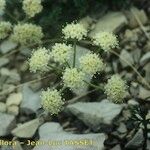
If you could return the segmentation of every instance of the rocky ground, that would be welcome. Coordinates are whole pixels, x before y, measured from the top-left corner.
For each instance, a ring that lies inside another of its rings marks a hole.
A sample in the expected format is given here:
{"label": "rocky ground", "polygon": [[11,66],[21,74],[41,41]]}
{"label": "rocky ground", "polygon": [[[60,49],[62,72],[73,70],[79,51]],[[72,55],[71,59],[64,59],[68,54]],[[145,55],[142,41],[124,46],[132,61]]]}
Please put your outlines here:
{"label": "rocky ground", "polygon": [[[141,81],[137,75],[128,64],[135,66],[135,67],[150,85],[150,25],[148,17],[144,10],[140,10],[136,8],[132,8],[131,11],[119,12],[110,12],[100,17],[99,16],[93,17],[86,17],[81,20],[85,25],[87,27],[91,29],[88,37],[92,37],[97,31],[104,29],[110,31],[112,31],[118,35],[120,42],[120,49],[119,47],[120,59],[111,53],[107,58],[107,63],[106,74],[118,73],[126,79],[129,86],[129,91],[124,104],[114,104],[110,102],[102,95],[102,96],[96,91],[80,98],[77,103],[68,105],[65,110],[56,117],[48,117],[44,114],[41,115],[40,96],[40,89],[49,85],[53,81],[58,81],[54,74],[49,75],[41,80],[39,76],[29,73],[27,62],[30,52],[30,50],[22,47],[19,52],[17,45],[7,40],[1,42],[0,46],[0,50],[2,57],[0,59],[0,134],[0,143],[4,140],[11,140],[18,141],[15,150],[28,150],[32,149],[37,150],[59,149],[64,150],[78,150],[82,149],[91,150],[101,150],[106,149],[110,150],[133,149],[142,149],[142,145],[144,140],[141,128],[136,129],[133,122],[129,120],[131,114],[129,110],[129,106],[141,105],[149,107],[150,99],[150,91]],[[34,143],[29,145],[27,140],[39,141],[47,140],[60,142],[66,140],[72,140],[89,139],[86,149],[84,145],[78,146],[75,143],[73,147],[67,144],[62,147],[60,143],[56,143],[50,148],[46,145],[38,144]],[[0,150],[8,150],[12,149],[11,146],[2,146]],[[150,149],[150,142],[148,139],[148,149]],[[128,63],[122,60],[123,57]],[[147,116],[150,117],[150,110]],[[93,140],[95,144],[90,144]],[[34,79],[40,79],[35,81]],[[27,82],[32,80],[32,82]]]}

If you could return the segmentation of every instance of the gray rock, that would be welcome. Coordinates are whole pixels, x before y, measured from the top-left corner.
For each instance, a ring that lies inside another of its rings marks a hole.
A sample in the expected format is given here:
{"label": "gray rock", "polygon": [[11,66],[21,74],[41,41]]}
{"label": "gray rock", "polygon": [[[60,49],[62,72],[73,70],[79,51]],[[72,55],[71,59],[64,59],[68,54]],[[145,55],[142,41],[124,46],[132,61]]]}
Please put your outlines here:
{"label": "gray rock", "polygon": [[139,98],[140,98],[144,100],[148,98],[150,99],[150,91],[141,86],[140,85],[139,94]]}
{"label": "gray rock", "polygon": [[143,68],[144,71],[145,69],[145,76],[146,82],[147,80],[150,84],[150,62],[146,64]]}
{"label": "gray rock", "polygon": [[55,150],[88,150],[104,150],[104,144],[103,144],[105,139],[105,135],[103,134],[61,134],[57,133],[59,134],[51,134],[50,133],[49,138],[40,139],[43,143],[47,143],[45,145],[41,145],[41,144],[36,146],[33,150],[50,150],[48,149]]}
{"label": "gray rock", "polygon": [[141,66],[142,65],[148,62],[149,60],[150,62],[150,52],[147,52],[147,53],[143,55],[140,61]]}
{"label": "gray rock", "polygon": [[6,113],[6,104],[2,102],[0,102],[0,112],[4,113],[5,111]]}
{"label": "gray rock", "polygon": [[41,103],[40,94],[39,92],[35,93],[26,85],[23,87],[23,97],[22,102],[20,107],[21,109],[21,111],[26,112],[24,113],[29,114],[36,113],[37,110],[41,107]]}
{"label": "gray rock", "polygon": [[131,148],[129,149],[133,148],[131,149],[138,148],[142,145],[144,140],[143,133],[142,129],[140,129],[134,136],[125,146],[125,148]]}
{"label": "gray rock", "polygon": [[12,105],[7,107],[7,112],[10,114],[17,116],[19,113],[19,107],[15,105]]}
{"label": "gray rock", "polygon": [[5,58],[0,58],[0,67],[1,67],[9,63],[9,59]]}
{"label": "gray rock", "polygon": [[101,31],[117,32],[125,25],[127,24],[127,20],[123,13],[121,12],[110,12],[108,13],[103,17],[99,19],[95,26],[95,29],[94,30],[90,32],[89,36],[92,37],[97,33]]}
{"label": "gray rock", "polygon": [[14,94],[10,94],[6,101],[6,105],[9,106],[13,105],[17,105],[17,106],[21,103],[22,99],[22,93],[12,93]]}
{"label": "gray rock", "polygon": [[6,82],[10,84],[10,83],[14,83],[13,84],[20,81],[20,78],[21,80],[19,73],[18,75],[17,70],[9,70],[6,68],[2,68],[0,71],[1,75],[4,76],[8,77],[7,81]]}
{"label": "gray rock", "polygon": [[70,105],[67,106],[67,110],[76,116],[81,120],[88,126],[94,130],[98,129],[100,128],[100,124],[111,124],[113,119],[119,115],[123,107],[122,105],[115,104],[107,100],[103,100],[102,102],[93,102],[83,103],[81,102]]}
{"label": "gray rock", "polygon": [[110,150],[121,150],[121,149],[120,145],[117,145]]}
{"label": "gray rock", "polygon": [[24,138],[29,138],[33,137],[33,136],[38,128],[40,124],[40,123],[39,119],[35,119],[33,120],[32,120],[23,124],[20,125],[13,130],[12,131],[11,133],[15,136],[17,137]]}
{"label": "gray rock", "polygon": [[125,124],[124,123],[120,123],[120,125],[118,129],[117,130],[118,132],[122,134],[127,132],[127,129]]}
{"label": "gray rock", "polygon": [[83,18],[80,20],[80,22],[86,29],[88,29],[93,22],[94,21],[91,17],[87,16]]}
{"label": "gray rock", "polygon": [[140,18],[141,24],[143,24],[147,23],[148,19],[148,18],[145,12],[143,11],[145,10],[139,10],[138,8],[134,7],[133,6],[130,10],[130,12],[128,12],[127,17],[128,15],[129,26],[132,28],[134,28],[139,26],[139,23],[138,23],[136,18]]}
{"label": "gray rock", "polygon": [[49,137],[50,134],[55,133],[67,133],[65,132],[64,132],[62,127],[61,127],[59,123],[53,122],[46,122],[48,123],[44,123],[41,127],[40,125],[39,132],[39,134],[40,138],[44,138]]}
{"label": "gray rock", "polygon": [[[129,64],[133,65],[134,64],[134,61],[132,55],[127,51],[126,50],[122,50],[120,55],[121,58],[120,58],[120,61],[123,67],[126,67],[129,66]],[[127,61],[127,62],[124,61]],[[127,63],[127,62],[129,62]],[[129,64],[128,64],[129,63]]]}
{"label": "gray rock", "polygon": [[132,99],[128,101],[128,105],[135,106],[140,104],[136,101],[136,100]]}
{"label": "gray rock", "polygon": [[17,47],[17,44],[9,40],[5,41],[0,45],[0,51],[4,54],[12,50]]}
{"label": "gray rock", "polygon": [[0,113],[0,136],[5,136],[9,134],[12,129],[16,126],[15,116],[3,113]]}

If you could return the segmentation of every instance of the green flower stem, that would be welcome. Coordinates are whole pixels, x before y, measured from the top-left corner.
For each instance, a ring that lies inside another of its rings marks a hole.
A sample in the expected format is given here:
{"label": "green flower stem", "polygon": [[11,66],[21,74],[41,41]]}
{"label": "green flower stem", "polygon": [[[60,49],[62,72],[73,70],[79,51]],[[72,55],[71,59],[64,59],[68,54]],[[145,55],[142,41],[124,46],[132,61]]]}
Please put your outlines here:
{"label": "green flower stem", "polygon": [[48,66],[49,68],[54,70],[58,73],[60,74],[64,71],[63,70],[57,67],[55,67],[49,64]]}
{"label": "green flower stem", "polygon": [[75,39],[74,42],[74,54],[73,63],[73,67],[75,67],[76,61],[76,45],[77,41]]}
{"label": "green flower stem", "polygon": [[5,12],[11,19],[17,23],[18,23],[18,21],[11,13],[6,10],[5,11]]}
{"label": "green flower stem", "polygon": [[66,60],[65,59],[66,67],[67,65],[70,69],[71,67],[68,61]]}
{"label": "green flower stem", "polygon": [[103,91],[104,90],[103,87],[98,86],[88,82],[84,80],[84,82],[90,86],[96,88],[94,89],[99,89]]}

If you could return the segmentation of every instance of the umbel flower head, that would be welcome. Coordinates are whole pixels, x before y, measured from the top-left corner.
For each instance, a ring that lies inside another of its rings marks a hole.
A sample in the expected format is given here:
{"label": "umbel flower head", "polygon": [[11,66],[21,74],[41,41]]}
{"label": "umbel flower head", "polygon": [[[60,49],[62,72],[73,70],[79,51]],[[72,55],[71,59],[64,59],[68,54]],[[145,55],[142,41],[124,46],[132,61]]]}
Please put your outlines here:
{"label": "umbel flower head", "polygon": [[100,46],[103,50],[108,51],[112,49],[113,48],[117,47],[118,46],[118,42],[117,38],[113,33],[107,32],[100,32],[96,34],[93,38],[93,44],[97,46]]}
{"label": "umbel flower head", "polygon": [[113,75],[108,81],[108,82],[105,87],[105,92],[107,95],[108,99],[112,101],[113,102],[117,103],[121,103],[123,102],[123,98],[125,97],[127,86],[125,82],[126,81],[123,81],[119,75]]}
{"label": "umbel flower head", "polygon": [[3,21],[1,22],[0,23],[0,39],[3,39],[7,37],[10,33],[12,29],[12,26],[10,22]]}
{"label": "umbel flower head", "polygon": [[41,0],[24,0],[23,3],[23,9],[25,13],[26,13],[29,18],[34,17],[34,16],[42,11],[43,7],[41,4]]}
{"label": "umbel flower head", "polygon": [[65,86],[70,88],[71,90],[76,91],[76,90],[84,88],[85,82],[84,83],[85,75],[83,72],[77,70],[77,68],[66,68],[65,72],[64,73],[62,78],[63,80],[63,82]]}
{"label": "umbel flower head", "polygon": [[24,24],[19,24],[14,27],[12,36],[11,37],[13,41],[22,44],[20,45],[24,45],[33,44],[40,43],[42,38],[43,38],[43,34],[42,29],[41,27],[30,23],[26,23]]}
{"label": "umbel flower head", "polygon": [[41,104],[44,110],[51,113],[51,115],[56,115],[62,110],[64,103],[64,102],[59,92],[55,89],[53,90],[48,88],[46,91],[42,91],[41,98],[42,102],[41,100]]}
{"label": "umbel flower head", "polygon": [[52,47],[52,51],[51,54],[55,62],[64,63],[69,59],[72,51],[72,47],[70,45],[66,45],[65,43],[60,44],[62,43],[54,43],[56,44]]}
{"label": "umbel flower head", "polygon": [[79,41],[83,39],[87,34],[87,31],[82,24],[73,22],[74,23],[68,24],[62,29],[62,33],[63,33],[65,39],[74,39]]}
{"label": "umbel flower head", "polygon": [[33,51],[30,60],[29,58],[29,63],[30,71],[35,73],[35,72],[39,71],[42,72],[46,72],[48,70],[48,66],[47,68],[50,59],[50,55],[47,49],[45,48],[38,48],[38,49]]}
{"label": "umbel flower head", "polygon": [[96,55],[98,54],[88,53],[86,54],[80,58],[80,67],[82,71],[88,74],[93,76],[96,72],[101,71],[104,69],[104,65],[102,59],[98,57],[100,56]]}
{"label": "umbel flower head", "polygon": [[0,12],[3,12],[6,6],[6,0],[0,0]]}

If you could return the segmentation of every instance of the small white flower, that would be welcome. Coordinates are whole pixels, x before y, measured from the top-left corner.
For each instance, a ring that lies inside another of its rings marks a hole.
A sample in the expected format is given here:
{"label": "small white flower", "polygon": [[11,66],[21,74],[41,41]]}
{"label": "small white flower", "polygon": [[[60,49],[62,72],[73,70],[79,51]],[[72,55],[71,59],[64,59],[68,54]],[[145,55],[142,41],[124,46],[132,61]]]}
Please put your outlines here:
{"label": "small white flower", "polygon": [[64,38],[67,39],[73,39],[78,40],[78,41],[83,39],[87,34],[87,31],[82,24],[78,23],[74,23],[74,22],[70,24],[65,25],[67,26],[62,29],[62,33],[64,34]]}
{"label": "small white flower", "polygon": [[65,72],[64,73],[62,78],[65,86],[70,88],[71,90],[75,91],[79,89],[83,90],[82,89],[84,88],[85,84],[84,79],[85,81],[85,74],[82,72],[77,70],[77,68],[66,68]]}
{"label": "small white flower", "polygon": [[123,102],[123,98],[125,97],[127,87],[126,82],[121,79],[119,75],[113,75],[108,81],[108,82],[105,87],[105,92],[107,95],[108,99],[112,101],[113,102],[117,103],[121,103]]}
{"label": "small white flower", "polygon": [[80,67],[82,71],[92,76],[96,73],[96,72],[101,71],[104,69],[104,65],[102,59],[100,58],[99,57],[97,54],[87,53],[87,54],[81,57],[80,60]]}
{"label": "small white flower", "polygon": [[6,0],[0,0],[0,11],[3,12],[6,6]]}
{"label": "small white flower", "polygon": [[19,24],[15,26],[14,25],[13,33],[11,37],[11,39],[15,42],[20,43],[22,45],[26,45],[31,44],[40,43],[42,38],[43,38],[44,34],[43,36],[42,28],[39,26],[29,23],[24,23],[26,24]]}
{"label": "small white flower", "polygon": [[72,47],[70,45],[66,45],[65,43],[60,44],[62,43],[54,43],[56,44],[52,47],[52,50],[51,54],[54,60],[55,61],[60,63],[64,63],[69,60],[71,53],[72,55]]}
{"label": "small white flower", "polygon": [[40,48],[35,51],[33,51],[31,58],[29,60],[30,71],[35,73],[36,72],[38,71],[43,72],[48,71],[48,66],[47,68],[50,59],[50,55],[47,49],[45,48]]}
{"label": "small white flower", "polygon": [[28,17],[32,18],[30,17],[34,17],[34,16],[42,11],[43,7],[41,4],[41,0],[24,0],[23,3],[23,8],[24,12],[28,15]]}
{"label": "small white flower", "polygon": [[10,22],[2,21],[0,23],[0,39],[3,39],[7,37],[10,33],[12,29],[12,26]]}
{"label": "small white flower", "polygon": [[118,41],[115,35],[109,32],[101,32],[97,33],[93,39],[93,44],[101,47],[103,50],[108,51],[112,49],[113,48],[117,47],[118,45]]}
{"label": "small white flower", "polygon": [[46,91],[42,91],[41,97],[42,101],[41,103],[44,110],[51,113],[51,115],[56,115],[62,110],[64,103],[64,102],[59,92],[55,89],[53,90],[48,88]]}

